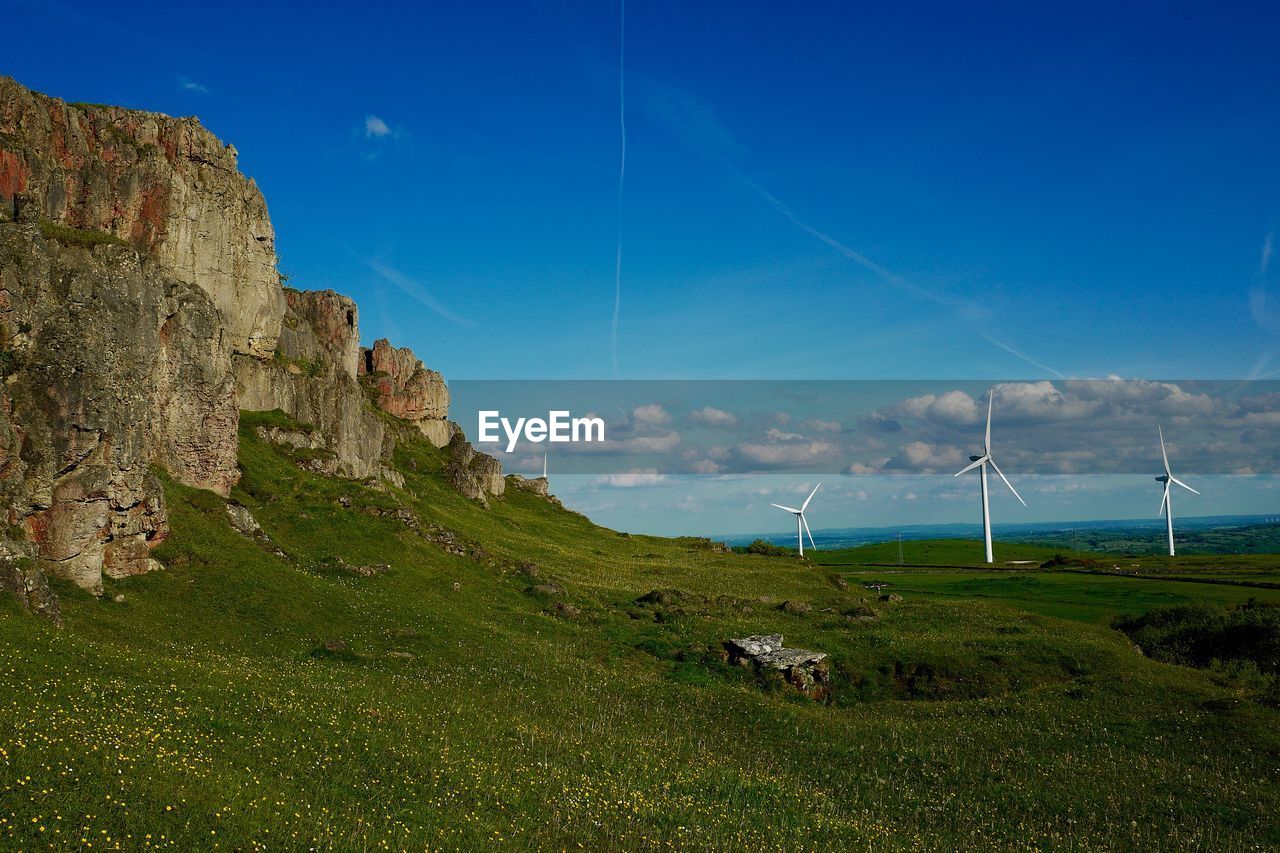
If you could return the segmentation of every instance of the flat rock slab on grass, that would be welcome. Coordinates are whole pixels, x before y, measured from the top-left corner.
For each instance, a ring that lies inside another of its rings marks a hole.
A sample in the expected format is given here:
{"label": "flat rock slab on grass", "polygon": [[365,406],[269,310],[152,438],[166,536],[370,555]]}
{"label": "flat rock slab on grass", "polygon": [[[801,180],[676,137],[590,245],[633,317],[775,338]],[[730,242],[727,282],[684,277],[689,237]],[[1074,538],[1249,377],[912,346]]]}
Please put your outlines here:
{"label": "flat rock slab on grass", "polygon": [[755,658],[773,652],[781,650],[783,646],[783,635],[753,635],[739,639],[731,639],[725,642],[729,651],[735,658]]}
{"label": "flat rock slab on grass", "polygon": [[780,673],[783,681],[811,698],[821,701],[828,698],[830,679],[828,667],[824,662],[827,657],[826,653],[802,649],[788,649],[783,647],[783,637],[779,635],[754,635],[744,638],[727,640],[724,644],[729,653],[730,662],[740,666],[754,666],[758,672],[774,670]]}
{"label": "flat rock slab on grass", "polygon": [[759,664],[781,670],[786,670],[795,667],[807,667],[819,663],[827,657],[826,653],[800,649],[785,649],[781,648],[755,657]]}

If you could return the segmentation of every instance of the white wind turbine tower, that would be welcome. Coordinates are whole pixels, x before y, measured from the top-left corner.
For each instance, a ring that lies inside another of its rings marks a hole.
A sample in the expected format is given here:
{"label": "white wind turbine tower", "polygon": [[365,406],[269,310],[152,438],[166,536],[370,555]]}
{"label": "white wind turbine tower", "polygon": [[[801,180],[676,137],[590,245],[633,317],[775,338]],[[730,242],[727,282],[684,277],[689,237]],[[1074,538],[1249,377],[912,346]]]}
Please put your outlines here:
{"label": "white wind turbine tower", "polygon": [[544,450],[544,463],[542,475],[543,480],[548,480],[548,469],[547,464],[548,454]]}
{"label": "white wind turbine tower", "polygon": [[1200,493],[1172,475],[1166,449],[1163,439],[1162,428],[1158,427],[1164,468],[1164,474],[1155,478],[1157,482],[1163,483],[1163,496],[1158,514],[1164,514],[1166,518],[1168,549],[1169,556],[1175,556],[1175,551],[1173,527],[1171,504],[1171,484],[1176,484],[1198,495]]}
{"label": "white wind turbine tower", "polygon": [[816,550],[816,546],[804,515],[805,510],[820,487],[820,482],[802,504],[801,508],[797,509],[773,503],[772,505],[791,513],[797,517],[797,534],[800,557],[804,557],[803,534],[807,533],[813,549]]}
{"label": "white wind turbine tower", "polygon": [[992,468],[1014,495],[1025,507],[1026,503],[1003,474],[995,462],[991,452],[991,423],[994,393],[994,387],[989,393],[989,403],[984,446],[982,454],[971,456],[971,463],[953,476],[958,476],[976,468],[980,470],[980,475],[985,552],[986,563],[993,563],[992,536],[989,509],[988,482],[987,469],[988,465]]}

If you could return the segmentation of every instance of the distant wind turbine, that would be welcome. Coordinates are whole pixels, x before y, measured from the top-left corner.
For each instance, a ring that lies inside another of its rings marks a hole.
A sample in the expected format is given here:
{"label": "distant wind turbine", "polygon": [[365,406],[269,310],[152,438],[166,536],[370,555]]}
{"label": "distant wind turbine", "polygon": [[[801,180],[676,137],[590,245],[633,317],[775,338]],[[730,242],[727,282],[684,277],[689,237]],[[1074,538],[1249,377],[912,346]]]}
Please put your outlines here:
{"label": "distant wind turbine", "polygon": [[958,476],[976,468],[980,470],[983,527],[984,531],[985,557],[987,563],[993,563],[992,536],[989,509],[987,466],[991,467],[1019,501],[1026,507],[1025,502],[1004,475],[994,460],[991,451],[991,424],[994,393],[994,388],[989,393],[989,403],[984,445],[982,454],[970,456],[971,463],[953,476]]}
{"label": "distant wind turbine", "polygon": [[1158,515],[1164,514],[1166,519],[1168,550],[1169,556],[1175,556],[1175,551],[1173,525],[1171,505],[1171,484],[1176,484],[1198,495],[1200,493],[1172,475],[1167,453],[1163,439],[1162,428],[1158,427],[1164,468],[1164,474],[1154,478],[1158,482],[1163,483],[1163,495]]}
{"label": "distant wind turbine", "polygon": [[791,513],[797,517],[797,532],[799,556],[804,557],[803,534],[807,533],[813,549],[816,550],[816,546],[804,515],[805,510],[822,484],[819,483],[802,504],[801,508],[797,509],[773,503],[772,505]]}
{"label": "distant wind turbine", "polygon": [[548,456],[547,452],[544,452],[544,463],[542,477],[543,481],[548,479],[548,473],[547,460]]}

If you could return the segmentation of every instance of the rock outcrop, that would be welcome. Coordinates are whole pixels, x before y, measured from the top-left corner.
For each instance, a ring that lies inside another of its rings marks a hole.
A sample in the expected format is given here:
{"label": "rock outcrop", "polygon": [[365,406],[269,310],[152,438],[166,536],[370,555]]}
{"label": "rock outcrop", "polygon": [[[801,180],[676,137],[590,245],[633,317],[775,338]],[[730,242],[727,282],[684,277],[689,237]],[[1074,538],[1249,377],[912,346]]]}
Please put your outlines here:
{"label": "rock outcrop", "polygon": [[446,480],[463,495],[478,501],[487,508],[489,496],[501,496],[507,487],[500,461],[475,449],[467,440],[458,425],[448,419],[450,397],[444,378],[440,373],[425,368],[410,348],[395,348],[385,339],[380,339],[370,348],[361,349],[358,369],[361,379],[375,403],[380,409],[413,425],[437,447],[447,448],[448,458],[444,471]]}
{"label": "rock outcrop", "polygon": [[168,533],[163,491],[150,466],[161,466],[182,483],[227,494],[237,479],[236,450],[237,411],[229,357],[221,345],[222,325],[218,309],[201,289],[172,277],[162,266],[124,245],[66,246],[33,223],[0,224],[0,352],[6,376],[0,396],[0,486],[11,527],[21,527],[35,547],[38,566],[100,592],[102,575],[127,576],[155,568],[148,549]]}
{"label": "rock outcrop", "polygon": [[360,349],[359,371],[378,406],[389,413],[412,423],[438,448],[448,445],[457,427],[447,420],[450,400],[448,389],[441,373],[426,369],[410,348],[394,348],[387,339],[379,339],[372,348]]}
{"label": "rock outcrop", "polygon": [[50,588],[46,575],[36,567],[33,559],[35,548],[29,543],[0,540],[0,591],[6,592],[15,597],[24,609],[44,616],[59,625],[63,624],[59,602]]}
{"label": "rock outcrop", "polygon": [[444,470],[444,475],[447,482],[465,496],[478,501],[487,508],[487,495],[500,496],[505,492],[505,479],[502,474],[501,463],[493,457],[475,450],[459,430],[454,435],[447,448],[449,458]]}
{"label": "rock outcrop", "polygon": [[241,409],[256,411],[282,410],[296,421],[311,427],[310,440],[332,452],[334,464],[321,473],[356,478],[379,477],[393,443],[382,420],[366,407],[366,398],[356,378],[359,352],[358,313],[354,301],[333,291],[286,291],[287,307],[275,356],[267,361],[241,356],[234,357],[237,395]]}
{"label": "rock outcrop", "polygon": [[285,306],[276,266],[275,237],[259,187],[238,172],[235,150],[201,126],[196,118],[178,118],[116,107],[71,104],[27,90],[9,77],[0,77],[0,209],[26,208],[21,215],[116,236],[159,261],[179,279],[195,284],[209,295],[225,319],[225,342],[232,351],[267,359],[275,350]]}
{"label": "rock outcrop", "polygon": [[[0,538],[0,584],[32,610],[58,616],[45,573],[56,574],[98,594],[106,577],[125,577],[159,568],[151,550],[170,532],[161,476],[227,496],[237,480],[239,410],[282,410],[307,430],[266,436],[271,440],[325,453],[297,455],[320,473],[403,485],[403,478],[386,464],[396,439],[414,429],[449,451],[448,476],[462,492],[484,503],[506,486],[498,460],[475,451],[448,418],[449,395],[442,376],[425,368],[412,352],[381,341],[362,353],[355,302],[332,291],[285,290],[276,268],[274,234],[261,192],[236,169],[236,153],[195,120],[106,106],[66,104],[0,77],[0,491],[6,526]],[[233,509],[231,517],[257,538],[251,524]],[[373,407],[407,421],[403,428]]]}
{"label": "rock outcrop", "polygon": [[544,477],[532,478],[526,478],[522,475],[518,474],[511,474],[506,477],[508,482],[512,487],[527,491],[544,498],[549,498],[549,483],[548,479]]}

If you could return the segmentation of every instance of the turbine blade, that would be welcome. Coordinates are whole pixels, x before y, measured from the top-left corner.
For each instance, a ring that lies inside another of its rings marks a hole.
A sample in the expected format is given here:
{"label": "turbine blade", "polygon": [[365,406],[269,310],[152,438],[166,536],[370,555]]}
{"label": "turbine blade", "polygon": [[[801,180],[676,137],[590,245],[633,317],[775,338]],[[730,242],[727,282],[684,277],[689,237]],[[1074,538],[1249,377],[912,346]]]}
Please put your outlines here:
{"label": "turbine blade", "polygon": [[984,451],[990,453],[991,446],[991,427],[994,393],[994,387],[989,392],[989,403],[988,414],[986,424]]}
{"label": "turbine blade", "polygon": [[821,486],[821,483],[818,483],[810,494],[802,504],[801,511],[802,512],[806,509],[813,497]]}
{"label": "turbine blade", "polygon": [[1157,515],[1159,517],[1165,514],[1169,495],[1169,485],[1166,481],[1163,492],[1161,503]]}
{"label": "turbine blade", "polygon": [[990,457],[984,454],[980,459],[974,461],[959,471],[953,476],[958,476],[974,469],[985,463]]}
{"label": "turbine blade", "polygon": [[771,505],[789,512],[795,514],[799,514],[801,511],[797,509],[773,503]]}
{"label": "turbine blade", "polygon": [[1158,427],[1164,468],[1166,475],[1170,475],[1170,467],[1162,432],[1162,427]]}
{"label": "turbine blade", "polygon": [[814,541],[813,537],[806,520],[803,514],[801,514],[800,518],[806,533],[808,534],[812,549],[816,551],[816,544]]}
{"label": "turbine blade", "polygon": [[1170,475],[1170,478],[1172,482],[1198,495],[1201,494],[1200,493],[1177,478]]}
{"label": "turbine blade", "polygon": [[1001,479],[1014,495],[1023,505],[1025,507],[1027,506],[1026,502],[1021,497],[999,468],[992,458],[990,462],[993,468]]}

